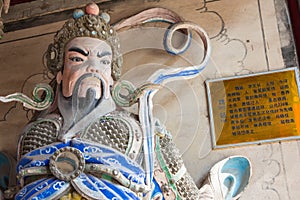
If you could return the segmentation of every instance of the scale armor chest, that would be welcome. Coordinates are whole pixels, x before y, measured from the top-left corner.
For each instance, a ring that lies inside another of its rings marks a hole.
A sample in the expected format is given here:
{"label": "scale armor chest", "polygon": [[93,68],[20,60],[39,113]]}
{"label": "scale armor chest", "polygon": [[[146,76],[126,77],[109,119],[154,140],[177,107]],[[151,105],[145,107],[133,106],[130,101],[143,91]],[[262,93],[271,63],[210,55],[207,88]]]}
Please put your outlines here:
{"label": "scale armor chest", "polygon": [[[119,112],[115,111],[107,115],[100,117],[96,119],[86,127],[83,127],[83,129],[79,134],[82,139],[95,142],[101,144],[111,147],[127,155],[131,158],[135,160],[137,159],[142,147],[142,140],[141,138],[142,134],[139,122],[136,120],[135,116],[127,112]],[[36,121],[29,124],[25,130],[23,135],[20,141],[19,148],[19,155],[21,156],[33,150],[38,148],[58,141],[58,136],[62,125],[62,121],[61,117],[57,116],[57,117],[46,119],[39,119]]]}
{"label": "scale armor chest", "polygon": [[100,118],[96,120],[87,127],[80,135],[81,138],[86,140],[91,141],[111,147],[129,156],[131,159],[136,160],[141,152],[142,146],[142,131],[140,125],[135,116],[127,112],[113,112]]}

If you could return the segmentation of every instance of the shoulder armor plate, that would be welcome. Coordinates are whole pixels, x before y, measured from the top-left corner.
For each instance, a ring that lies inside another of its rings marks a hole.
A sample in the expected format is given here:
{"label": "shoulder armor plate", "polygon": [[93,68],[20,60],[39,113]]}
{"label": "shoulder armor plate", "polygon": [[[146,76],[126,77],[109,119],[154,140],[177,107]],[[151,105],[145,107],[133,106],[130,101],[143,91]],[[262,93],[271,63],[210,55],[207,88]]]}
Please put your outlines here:
{"label": "shoulder armor plate", "polygon": [[19,155],[21,156],[33,150],[38,148],[52,143],[57,141],[58,134],[60,127],[60,125],[58,121],[54,119],[38,119],[38,120],[28,125],[28,126],[19,143]]}

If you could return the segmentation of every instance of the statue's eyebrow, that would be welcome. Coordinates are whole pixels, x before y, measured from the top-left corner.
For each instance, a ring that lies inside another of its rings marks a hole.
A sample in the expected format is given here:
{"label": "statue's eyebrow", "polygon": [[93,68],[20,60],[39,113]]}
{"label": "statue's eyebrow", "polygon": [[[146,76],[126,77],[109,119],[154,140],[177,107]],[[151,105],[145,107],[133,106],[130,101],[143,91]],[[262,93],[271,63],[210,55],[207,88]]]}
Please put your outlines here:
{"label": "statue's eyebrow", "polygon": [[89,54],[89,52],[85,52],[83,49],[76,47],[72,47],[67,51],[75,52],[79,53],[85,56],[88,56]]}
{"label": "statue's eyebrow", "polygon": [[108,56],[112,55],[112,53],[107,51],[106,51],[99,53],[98,51],[97,57],[102,58],[100,57]]}

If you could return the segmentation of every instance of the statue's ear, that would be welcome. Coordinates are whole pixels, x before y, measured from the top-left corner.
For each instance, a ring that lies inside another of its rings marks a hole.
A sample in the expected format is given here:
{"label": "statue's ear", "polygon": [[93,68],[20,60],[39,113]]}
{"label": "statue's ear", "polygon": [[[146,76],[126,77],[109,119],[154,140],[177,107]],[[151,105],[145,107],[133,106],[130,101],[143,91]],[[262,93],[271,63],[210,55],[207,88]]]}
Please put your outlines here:
{"label": "statue's ear", "polygon": [[62,80],[62,75],[61,71],[59,71],[56,76],[56,80],[58,84],[60,84]]}

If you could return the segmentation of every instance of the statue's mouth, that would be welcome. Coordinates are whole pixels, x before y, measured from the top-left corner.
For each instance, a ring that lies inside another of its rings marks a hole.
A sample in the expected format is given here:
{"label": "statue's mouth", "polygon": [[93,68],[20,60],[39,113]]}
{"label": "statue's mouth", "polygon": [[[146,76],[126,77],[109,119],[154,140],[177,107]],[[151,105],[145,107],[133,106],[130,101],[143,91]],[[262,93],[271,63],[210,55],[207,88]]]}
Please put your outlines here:
{"label": "statue's mouth", "polygon": [[81,97],[87,97],[91,95],[90,93],[93,92],[94,94],[94,98],[99,100],[102,95],[102,83],[100,79],[92,76],[93,77],[88,77],[82,80],[80,84],[79,85],[78,92],[78,96]]}
{"label": "statue's mouth", "polygon": [[102,99],[103,94],[105,93],[104,88],[105,90],[104,83],[99,75],[92,74],[86,74],[82,76],[76,81],[76,83],[73,92],[74,95],[75,93],[77,97],[82,98],[91,98],[99,100]]}

